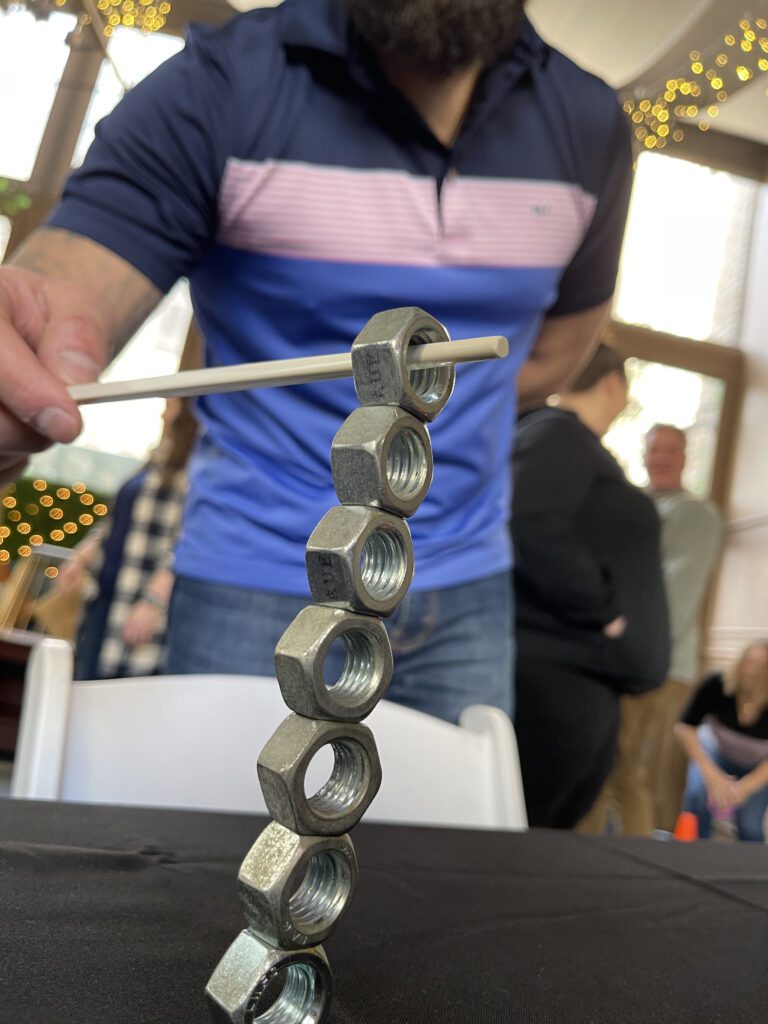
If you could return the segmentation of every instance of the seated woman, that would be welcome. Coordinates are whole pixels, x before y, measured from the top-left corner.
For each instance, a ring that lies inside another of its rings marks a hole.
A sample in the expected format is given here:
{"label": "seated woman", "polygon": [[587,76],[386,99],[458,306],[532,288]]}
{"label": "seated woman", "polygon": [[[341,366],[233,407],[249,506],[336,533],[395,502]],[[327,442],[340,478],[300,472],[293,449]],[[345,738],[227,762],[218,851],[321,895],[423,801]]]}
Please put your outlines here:
{"label": "seated woman", "polygon": [[[676,733],[690,761],[683,808],[696,814],[699,820],[699,833],[702,838],[710,837],[711,815],[733,813],[739,837],[743,840],[760,842],[765,840],[764,821],[768,805],[768,640],[749,645],[731,672],[713,674],[702,682],[676,727]],[[702,724],[710,727],[704,731],[697,728]]]}

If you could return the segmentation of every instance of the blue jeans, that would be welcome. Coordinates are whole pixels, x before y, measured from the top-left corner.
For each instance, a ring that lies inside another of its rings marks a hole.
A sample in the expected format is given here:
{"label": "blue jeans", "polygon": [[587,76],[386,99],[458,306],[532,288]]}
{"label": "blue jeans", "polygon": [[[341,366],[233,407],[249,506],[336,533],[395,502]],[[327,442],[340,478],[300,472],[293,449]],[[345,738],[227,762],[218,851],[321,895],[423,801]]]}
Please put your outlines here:
{"label": "blue jeans", "polygon": [[[764,842],[765,837],[763,824],[768,807],[768,785],[735,810],[734,816],[739,838],[745,841]],[[711,831],[711,812],[704,780],[697,766],[691,761],[688,770],[687,782],[683,802],[683,809],[697,815],[699,822],[699,834],[701,838],[709,838]],[[700,743],[712,759],[724,772],[737,778],[741,778],[750,771],[731,762],[720,754],[710,733],[706,729],[699,732]]]}
{"label": "blue jeans", "polygon": [[[409,592],[387,622],[396,666],[386,698],[455,723],[463,707],[478,703],[496,706],[511,715],[513,710],[512,660],[513,656],[511,574],[504,572],[466,585],[426,592]],[[166,670],[169,674],[224,673],[274,676],[274,646],[290,622],[311,599],[299,596],[277,594],[177,577],[171,601],[168,632],[169,652]]]}

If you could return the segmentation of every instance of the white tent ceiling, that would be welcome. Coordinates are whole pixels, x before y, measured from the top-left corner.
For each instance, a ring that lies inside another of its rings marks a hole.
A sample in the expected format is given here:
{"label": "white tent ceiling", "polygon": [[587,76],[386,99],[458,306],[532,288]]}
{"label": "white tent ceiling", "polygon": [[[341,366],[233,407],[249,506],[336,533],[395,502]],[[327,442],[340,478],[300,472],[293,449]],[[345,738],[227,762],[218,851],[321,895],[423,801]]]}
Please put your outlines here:
{"label": "white tent ceiling", "polygon": [[[737,29],[740,18],[768,16],[768,1],[742,0],[585,0],[528,0],[527,10],[536,27],[546,39],[581,65],[604,78],[620,90],[647,87],[650,92],[667,78],[684,71],[687,54],[694,49],[704,52],[720,44],[726,31]],[[760,74],[758,78],[731,95],[720,111],[716,130],[768,144],[768,74]]]}

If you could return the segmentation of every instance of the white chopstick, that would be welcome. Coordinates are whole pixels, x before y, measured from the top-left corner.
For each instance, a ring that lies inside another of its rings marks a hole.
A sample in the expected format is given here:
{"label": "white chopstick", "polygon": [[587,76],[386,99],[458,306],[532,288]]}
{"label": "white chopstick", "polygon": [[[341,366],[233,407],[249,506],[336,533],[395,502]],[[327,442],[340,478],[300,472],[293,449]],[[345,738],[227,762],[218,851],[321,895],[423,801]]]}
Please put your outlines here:
{"label": "white chopstick", "polygon": [[[181,372],[154,378],[75,385],[69,388],[70,395],[79,405],[155,397],[187,397],[263,387],[275,387],[348,377],[352,376],[351,353],[344,353],[233,365]],[[507,357],[509,349],[508,340],[500,335],[447,342],[412,345],[408,357],[408,367],[414,369],[448,363],[460,363]]]}

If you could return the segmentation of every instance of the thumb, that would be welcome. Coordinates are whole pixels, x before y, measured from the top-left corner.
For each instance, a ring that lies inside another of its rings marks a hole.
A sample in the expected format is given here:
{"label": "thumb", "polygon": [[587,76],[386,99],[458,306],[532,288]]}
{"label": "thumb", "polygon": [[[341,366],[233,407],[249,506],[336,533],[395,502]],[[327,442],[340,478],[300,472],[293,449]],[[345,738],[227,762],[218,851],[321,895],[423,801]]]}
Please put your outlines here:
{"label": "thumb", "polygon": [[105,360],[107,332],[105,315],[99,312],[99,299],[93,291],[75,284],[47,279],[35,273],[18,268],[4,268],[0,273],[0,349],[3,359],[0,381],[0,452],[15,454],[17,461],[29,452],[39,450],[42,439],[61,442],[73,441],[82,427],[79,411],[65,386],[77,380],[94,380]]}
{"label": "thumb", "polygon": [[48,316],[37,346],[37,353],[41,362],[54,376],[67,385],[93,382],[97,379],[107,360],[109,331],[102,305],[95,292],[88,286],[46,279],[42,286]]}

